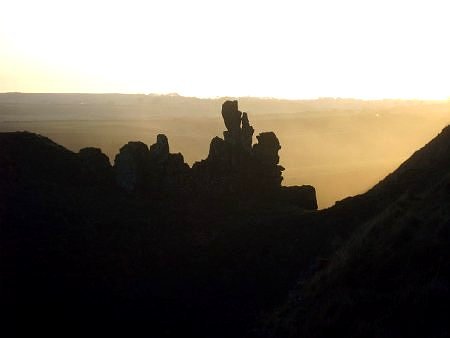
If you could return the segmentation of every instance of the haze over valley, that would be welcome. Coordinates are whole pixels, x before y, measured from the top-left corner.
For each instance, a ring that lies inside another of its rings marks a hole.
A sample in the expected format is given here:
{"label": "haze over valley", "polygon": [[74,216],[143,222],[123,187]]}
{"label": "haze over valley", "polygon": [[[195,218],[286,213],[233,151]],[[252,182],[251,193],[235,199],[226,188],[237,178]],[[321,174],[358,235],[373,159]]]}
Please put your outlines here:
{"label": "haze over valley", "polygon": [[[257,130],[275,132],[281,142],[280,164],[285,167],[283,185],[310,184],[316,187],[319,207],[324,208],[343,198],[364,192],[393,170],[450,122],[450,101],[388,100],[369,101],[365,100],[324,98],[315,100],[289,100],[249,98],[239,98],[240,109],[247,112]],[[6,93],[0,95],[0,131],[26,130],[44,135],[74,151],[89,146],[99,147],[107,154],[112,163],[121,146],[131,140],[139,140],[149,144],[153,144],[158,132],[168,135],[172,152],[181,152],[189,165],[206,157],[208,153],[210,140],[215,136],[222,136],[223,125],[217,115],[224,98],[202,99],[170,95],[71,94],[34,94]]]}

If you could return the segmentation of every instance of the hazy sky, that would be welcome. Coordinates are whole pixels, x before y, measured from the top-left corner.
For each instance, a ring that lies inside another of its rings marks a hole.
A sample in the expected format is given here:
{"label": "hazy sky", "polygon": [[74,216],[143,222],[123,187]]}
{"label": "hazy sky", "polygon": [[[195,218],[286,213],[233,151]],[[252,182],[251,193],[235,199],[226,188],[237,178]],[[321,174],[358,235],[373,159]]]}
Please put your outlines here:
{"label": "hazy sky", "polygon": [[293,98],[308,98],[326,96],[370,98],[450,98],[450,5],[448,1],[353,0],[267,1],[223,0],[99,1],[4,0],[0,7],[0,91],[51,92],[105,92],[172,93],[196,96],[263,96]]}

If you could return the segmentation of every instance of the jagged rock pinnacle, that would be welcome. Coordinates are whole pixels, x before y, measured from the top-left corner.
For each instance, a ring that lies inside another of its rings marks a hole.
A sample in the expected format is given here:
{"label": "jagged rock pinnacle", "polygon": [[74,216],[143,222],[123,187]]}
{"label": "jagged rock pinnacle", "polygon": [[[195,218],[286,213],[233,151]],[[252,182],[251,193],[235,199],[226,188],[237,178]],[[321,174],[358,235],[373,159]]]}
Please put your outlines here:
{"label": "jagged rock pinnacle", "polygon": [[257,137],[258,143],[253,146],[253,152],[256,158],[257,158],[263,163],[270,165],[277,165],[279,162],[279,157],[278,152],[281,148],[279,141],[274,132],[262,132]]}
{"label": "jagged rock pinnacle", "polygon": [[243,113],[238,110],[238,103],[235,99],[235,101],[225,101],[222,106],[222,114],[227,131],[224,131],[224,140],[228,143],[240,146],[246,150],[250,152],[252,144],[252,139],[254,131],[253,127],[250,125],[247,113]]}
{"label": "jagged rock pinnacle", "polygon": [[254,128],[249,124],[249,120],[247,115],[248,114],[244,112],[242,116],[242,120],[241,139],[241,143],[243,147],[247,150],[251,150],[252,144],[252,139],[254,131]]}
{"label": "jagged rock pinnacle", "polygon": [[151,160],[155,161],[162,162],[166,161],[169,155],[169,145],[167,136],[163,134],[158,134],[157,137],[156,143],[150,146],[150,154]]}
{"label": "jagged rock pinnacle", "polygon": [[222,106],[222,114],[227,131],[224,131],[224,137],[225,141],[234,144],[240,144],[241,138],[241,119],[242,113],[238,109],[238,101],[226,101]]}

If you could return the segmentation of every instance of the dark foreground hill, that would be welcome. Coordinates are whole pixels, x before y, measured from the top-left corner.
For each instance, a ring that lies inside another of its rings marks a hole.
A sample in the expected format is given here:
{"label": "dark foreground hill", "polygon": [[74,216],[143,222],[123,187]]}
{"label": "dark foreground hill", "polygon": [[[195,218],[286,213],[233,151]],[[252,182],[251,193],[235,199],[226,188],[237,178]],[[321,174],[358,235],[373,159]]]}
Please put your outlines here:
{"label": "dark foreground hill", "polygon": [[282,188],[276,136],[265,133],[259,134],[257,147],[250,142],[253,128],[231,102],[223,114],[227,128],[223,139],[213,139],[208,158],[190,168],[185,165],[181,154],[170,154],[167,140],[162,135],[150,148],[139,142],[132,142],[122,148],[112,167],[100,150],[89,148],[74,154],[44,137],[28,133],[0,133],[0,267],[1,319],[8,336],[40,335],[53,336],[233,337],[262,336],[357,336],[398,337],[421,331],[426,336],[445,336],[450,328],[443,318],[449,298],[449,212],[450,128],[446,128],[439,136],[366,194],[347,199],[327,210],[315,211],[312,187]]}
{"label": "dark foreground hill", "polygon": [[373,213],[370,217],[359,225],[340,249],[332,255],[327,267],[307,280],[300,280],[296,288],[292,290],[289,299],[268,317],[262,335],[268,337],[332,337],[448,337],[450,333],[448,317],[450,310],[450,127],[447,127],[433,140],[366,194],[343,201],[328,211],[355,207],[355,212]]}

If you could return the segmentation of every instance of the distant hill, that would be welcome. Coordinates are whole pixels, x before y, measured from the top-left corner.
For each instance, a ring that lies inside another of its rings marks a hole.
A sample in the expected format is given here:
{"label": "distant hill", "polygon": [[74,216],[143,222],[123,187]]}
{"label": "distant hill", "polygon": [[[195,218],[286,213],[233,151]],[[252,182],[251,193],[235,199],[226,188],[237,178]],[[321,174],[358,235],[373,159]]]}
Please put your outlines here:
{"label": "distant hill", "polygon": [[[158,117],[214,117],[214,112],[218,111],[223,101],[230,98],[207,98],[186,97],[174,94],[165,95],[147,94],[122,94],[108,93],[102,94],[68,93],[0,93],[0,122],[5,121],[83,120],[140,120]],[[295,114],[320,116],[325,115],[355,114],[364,113],[368,114],[403,113],[421,113],[425,111],[429,114],[448,114],[450,105],[449,101],[393,100],[366,100],[335,98],[323,98],[307,100],[290,100],[270,98],[246,97],[240,97],[239,101],[244,110],[254,115],[274,115]]]}

